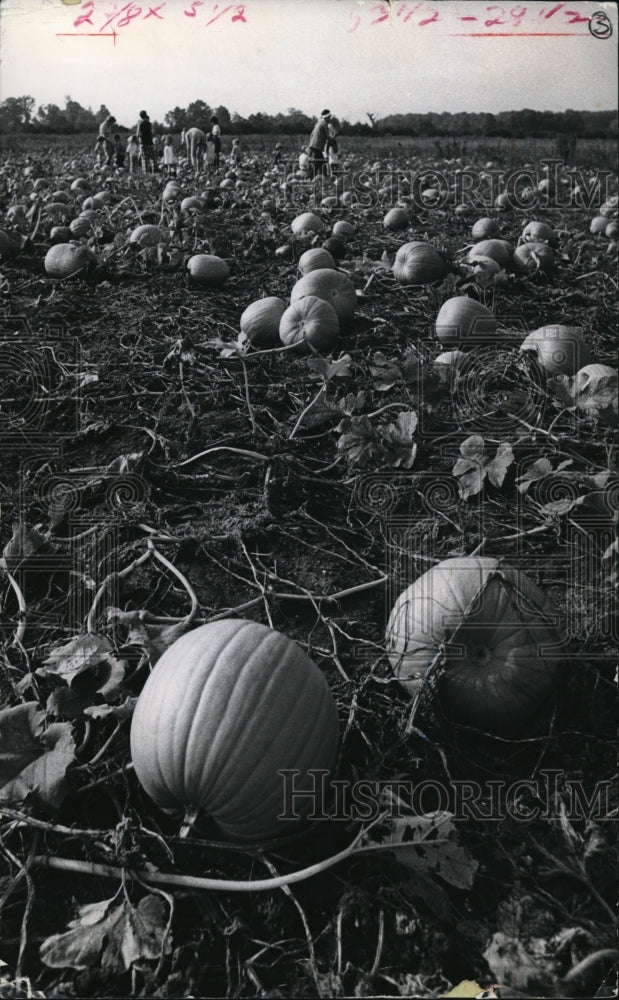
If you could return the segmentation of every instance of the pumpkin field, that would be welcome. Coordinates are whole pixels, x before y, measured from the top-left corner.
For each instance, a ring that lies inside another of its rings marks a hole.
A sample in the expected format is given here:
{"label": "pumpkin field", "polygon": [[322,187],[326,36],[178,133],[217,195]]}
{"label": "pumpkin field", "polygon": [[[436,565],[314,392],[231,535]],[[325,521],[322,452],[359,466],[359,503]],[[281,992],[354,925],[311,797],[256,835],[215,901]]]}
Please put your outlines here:
{"label": "pumpkin field", "polygon": [[313,179],[293,137],[283,137],[279,162],[269,138],[243,138],[243,163],[198,174],[181,155],[174,176],[93,166],[90,139],[12,147],[0,165],[0,950],[1,997],[600,997],[616,995],[616,718],[618,196],[610,149],[578,147],[572,164],[520,142],[447,148],[444,142],[342,140],[339,174]]}

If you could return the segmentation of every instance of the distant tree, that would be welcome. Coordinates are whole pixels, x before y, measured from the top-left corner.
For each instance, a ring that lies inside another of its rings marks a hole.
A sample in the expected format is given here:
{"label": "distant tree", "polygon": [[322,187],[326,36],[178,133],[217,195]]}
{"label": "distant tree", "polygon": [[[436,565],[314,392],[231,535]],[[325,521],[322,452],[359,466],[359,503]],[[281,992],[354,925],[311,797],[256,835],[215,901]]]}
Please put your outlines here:
{"label": "distant tree", "polygon": [[5,131],[22,131],[27,128],[31,121],[33,111],[35,104],[34,98],[26,95],[17,98],[9,97],[0,106],[0,130]]}
{"label": "distant tree", "polygon": [[177,133],[191,126],[188,118],[187,111],[177,106],[166,114],[164,118],[164,122],[166,127],[169,131]]}
{"label": "distant tree", "polygon": [[188,125],[208,129],[210,124],[210,118],[213,112],[209,106],[202,100],[197,100],[190,103],[186,110]]}
{"label": "distant tree", "polygon": [[98,124],[94,115],[90,109],[83,108],[79,102],[73,101],[69,95],[65,99],[65,105],[64,114],[69,125],[75,132],[94,130]]}
{"label": "distant tree", "polygon": [[37,113],[34,120],[34,124],[47,132],[53,132],[63,134],[71,131],[71,126],[64,112],[54,103],[38,107]]}
{"label": "distant tree", "polygon": [[223,132],[227,132],[230,130],[231,122],[231,114],[225,106],[218,106],[215,110],[214,114],[218,117],[220,126]]}

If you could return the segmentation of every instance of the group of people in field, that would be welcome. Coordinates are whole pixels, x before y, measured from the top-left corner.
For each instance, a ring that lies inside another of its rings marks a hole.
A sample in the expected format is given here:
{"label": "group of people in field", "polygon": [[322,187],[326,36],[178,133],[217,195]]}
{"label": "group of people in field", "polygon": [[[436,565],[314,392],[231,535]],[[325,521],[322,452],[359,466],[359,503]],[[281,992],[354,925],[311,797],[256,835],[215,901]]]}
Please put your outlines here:
{"label": "group of people in field", "polygon": [[[118,132],[116,118],[111,114],[100,124],[94,152],[96,165],[123,168],[127,166],[130,174],[141,168],[143,173],[155,173],[159,171],[158,161],[162,158],[164,173],[175,174],[178,160],[172,135],[166,134],[161,138],[155,135],[147,111],[141,110],[136,130],[130,134],[125,142]],[[338,130],[337,123],[329,110],[323,110],[312,131],[308,146],[303,149],[299,159],[299,167],[309,169],[314,177],[328,173],[332,175],[338,173],[339,155],[337,140]],[[180,143],[189,163],[196,174],[201,172],[205,167],[219,169],[221,165],[221,129],[217,116],[212,115],[209,132],[197,127],[186,128],[181,134]],[[229,159],[231,166],[240,166],[243,154],[239,138],[233,138]],[[279,163],[282,155],[282,143],[277,143],[274,151],[273,164]]]}

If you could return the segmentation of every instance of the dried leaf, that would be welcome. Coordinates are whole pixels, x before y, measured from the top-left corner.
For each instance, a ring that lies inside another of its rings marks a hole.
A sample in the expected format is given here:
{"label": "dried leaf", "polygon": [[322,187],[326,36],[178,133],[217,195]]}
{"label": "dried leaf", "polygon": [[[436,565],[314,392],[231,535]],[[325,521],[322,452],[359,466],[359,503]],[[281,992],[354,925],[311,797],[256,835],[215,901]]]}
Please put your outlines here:
{"label": "dried leaf", "polygon": [[52,651],[42,666],[36,670],[37,674],[43,677],[57,676],[71,686],[81,674],[101,668],[97,674],[97,682],[93,690],[102,691],[105,686],[110,683],[116,688],[124,673],[123,664],[114,657],[112,644],[104,636],[88,633],[77,637]]}
{"label": "dried leaf", "polygon": [[155,664],[168,647],[172,645],[179,637],[185,633],[190,626],[186,622],[181,622],[170,625],[164,625],[148,624],[138,621],[131,628],[127,641],[130,644],[141,646],[145,653],[151,666]]}
{"label": "dried leaf", "polygon": [[482,987],[474,981],[467,980],[463,980],[456,986],[446,994],[442,994],[440,1000],[446,1000],[446,998],[471,998],[475,998],[482,991]]}
{"label": "dried leaf", "polygon": [[439,877],[444,881],[461,889],[471,889],[478,864],[457,842],[455,827],[448,813],[433,813],[423,816],[399,817],[392,820],[387,834],[381,842],[397,850],[397,859],[400,864],[418,871]]}
{"label": "dried leaf", "polygon": [[24,565],[32,555],[38,551],[45,543],[43,536],[34,528],[30,528],[22,522],[14,522],[12,537],[4,548],[0,562],[0,566],[10,570],[16,567]]}
{"label": "dried leaf", "polygon": [[170,952],[170,942],[166,940],[166,923],[165,908],[162,899],[151,894],[141,899],[137,907],[133,907],[126,899],[114,906],[115,898],[80,907],[77,918],[69,923],[69,929],[64,933],[52,936],[41,944],[40,955],[43,962],[50,967],[84,969],[99,967],[108,975],[116,975],[128,971],[135,962],[146,960],[157,961],[163,953]]}
{"label": "dried leaf", "polygon": [[46,717],[35,702],[30,702],[0,711],[0,802],[22,804],[31,799],[53,811],[57,810],[67,794],[66,770],[74,760],[75,746],[69,723],[55,723],[47,725]]}
{"label": "dried leaf", "polygon": [[509,443],[501,443],[498,447],[495,457],[486,467],[486,473],[491,483],[495,486],[499,487],[502,485],[509,467],[514,462],[514,455],[511,447]]}

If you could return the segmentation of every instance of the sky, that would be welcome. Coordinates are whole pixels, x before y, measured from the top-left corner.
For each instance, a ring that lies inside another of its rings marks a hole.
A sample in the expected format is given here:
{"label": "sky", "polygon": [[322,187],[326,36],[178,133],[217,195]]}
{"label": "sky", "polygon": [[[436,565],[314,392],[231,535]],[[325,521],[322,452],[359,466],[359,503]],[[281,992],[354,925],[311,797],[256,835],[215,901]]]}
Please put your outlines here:
{"label": "sky", "polygon": [[[53,103],[63,107],[67,96],[96,111],[104,103],[122,124],[133,125],[141,108],[160,121],[168,110],[198,99],[244,116],[261,111],[272,115],[294,107],[314,117],[327,107],[340,119],[367,122],[366,111],[380,118],[390,113],[459,111],[494,112],[531,108],[538,110],[608,110],[617,108],[618,11],[615,3],[585,0],[559,3],[548,0],[502,6],[470,0],[391,0],[391,6],[370,0],[248,0],[243,4],[209,0],[147,0],[136,3],[112,0],[0,0],[0,99],[29,93],[38,105]],[[613,30],[609,38],[598,37],[608,24]],[[595,11],[603,16],[588,24]]]}

